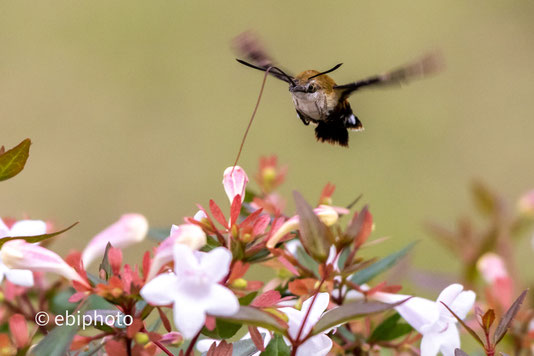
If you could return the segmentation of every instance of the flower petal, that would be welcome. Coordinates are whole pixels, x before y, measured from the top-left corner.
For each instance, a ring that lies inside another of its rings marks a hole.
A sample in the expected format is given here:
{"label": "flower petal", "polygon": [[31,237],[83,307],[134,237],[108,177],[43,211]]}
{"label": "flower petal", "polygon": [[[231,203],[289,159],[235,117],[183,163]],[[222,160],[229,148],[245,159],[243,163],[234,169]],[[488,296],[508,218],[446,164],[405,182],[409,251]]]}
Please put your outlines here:
{"label": "flower petal", "polygon": [[440,344],[440,338],[438,333],[428,333],[424,335],[423,336],[420,347],[421,349],[421,356],[434,356],[438,354],[441,345]]}
{"label": "flower petal", "polygon": [[437,299],[438,302],[442,302],[446,304],[446,305],[450,307],[456,297],[461,293],[464,288],[461,284],[451,284],[443,290],[440,294]]}
{"label": "flower petal", "polygon": [[41,235],[46,233],[46,222],[39,220],[20,220],[15,223],[10,230],[10,236],[30,236]]}
{"label": "flower petal", "polygon": [[476,298],[476,294],[472,291],[462,291],[449,307],[462,319],[464,319],[473,306]]}
{"label": "flower petal", "polygon": [[200,268],[207,274],[208,274],[213,282],[218,282],[222,280],[228,273],[230,265],[232,259],[232,255],[230,251],[223,247],[217,247],[209,252],[201,254]]}
{"label": "flower petal", "polygon": [[170,304],[174,301],[177,291],[178,283],[178,279],[176,275],[170,273],[166,273],[157,276],[151,280],[141,289],[140,293],[143,298],[149,303],[153,305],[166,305]]}
{"label": "flower petal", "polygon": [[27,287],[32,287],[34,284],[34,280],[32,271],[28,270],[20,269],[8,269],[5,273],[7,280],[16,285]]}
{"label": "flower petal", "polygon": [[297,349],[296,356],[307,356],[311,355],[318,356],[326,356],[332,347],[333,343],[331,339],[327,336],[323,334],[319,334],[307,340]]}
{"label": "flower petal", "polygon": [[329,293],[318,293],[312,306],[311,304],[314,298],[313,296],[307,299],[303,304],[301,311],[304,315],[307,313],[311,306],[305,326],[303,330],[303,335],[307,335],[320,318],[321,316],[328,306],[329,302]]}
{"label": "flower petal", "polygon": [[218,284],[211,285],[209,296],[207,297],[208,301],[206,308],[206,312],[209,314],[219,316],[229,316],[235,314],[239,309],[239,303],[237,298],[230,289]]}
{"label": "flower petal", "polygon": [[191,270],[197,270],[200,268],[199,261],[189,246],[181,244],[174,244],[173,248],[173,252],[175,267],[175,271],[176,275],[180,276],[187,273]]}
{"label": "flower petal", "polygon": [[455,324],[449,324],[448,328],[443,332],[439,334],[440,340],[439,345],[440,343],[440,350],[443,356],[454,356],[455,349],[460,347],[460,338],[458,330]]}
{"label": "flower petal", "polygon": [[174,302],[173,311],[175,325],[186,339],[191,339],[201,330],[205,322],[206,314],[201,304],[192,303],[188,298],[182,299],[179,294],[178,297]]}

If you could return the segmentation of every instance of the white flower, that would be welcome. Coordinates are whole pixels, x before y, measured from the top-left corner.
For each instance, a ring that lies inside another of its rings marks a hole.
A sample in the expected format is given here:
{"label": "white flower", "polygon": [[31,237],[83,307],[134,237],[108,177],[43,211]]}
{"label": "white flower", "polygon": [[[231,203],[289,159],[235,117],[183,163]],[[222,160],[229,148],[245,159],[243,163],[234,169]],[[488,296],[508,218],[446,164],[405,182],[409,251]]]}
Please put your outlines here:
{"label": "white flower", "polygon": [[[202,353],[208,352],[212,344],[218,345],[222,341],[214,339],[207,338],[197,341],[195,346],[198,351]],[[270,341],[272,337],[270,332],[266,329],[259,327],[257,329],[260,334],[263,338],[263,345],[265,349]],[[247,340],[252,338],[250,333],[246,333],[240,340]],[[260,355],[261,351],[254,352],[249,356],[256,356]]]}
{"label": "white flower", "polygon": [[[288,330],[289,336],[293,339],[300,338],[301,340],[308,335],[312,328],[316,324],[327,307],[329,303],[329,293],[318,293],[312,306],[313,297],[306,300],[303,304],[301,310],[288,307],[278,309],[288,315]],[[332,340],[323,333],[313,336],[308,339],[298,347],[296,355],[299,356],[310,356],[308,355],[322,356],[326,355],[330,350],[332,346]],[[303,321],[309,309],[309,313],[303,328]],[[302,326],[302,331],[299,337],[298,333]]]}
{"label": "white flower", "polygon": [[[459,284],[452,284],[443,290],[435,302],[422,298],[414,297],[401,304],[395,308],[402,317],[423,336],[421,343],[421,356],[435,356],[440,352],[445,356],[453,356],[455,349],[460,347],[460,339],[456,319],[442,303],[446,304],[459,318],[464,319],[469,311],[473,306],[476,295],[473,291],[463,291],[463,286]],[[388,303],[395,303],[404,300],[411,296],[405,295],[377,292],[369,298]]]}
{"label": "white flower", "polygon": [[174,320],[176,326],[186,339],[190,339],[200,331],[205,322],[206,314],[218,316],[227,316],[232,315],[238,311],[239,305],[237,298],[230,290],[219,283],[228,273],[232,257],[230,251],[222,247],[216,248],[207,253],[194,251],[188,245],[174,244],[173,249],[175,270],[175,274],[168,273],[159,275],[153,279],[142,288],[141,295],[147,302],[153,305],[166,305],[173,304]]}
{"label": "white flower", "polygon": [[149,272],[147,276],[147,282],[156,276],[156,275],[163,266],[173,260],[173,244],[183,244],[188,246],[194,250],[198,250],[206,244],[206,236],[202,229],[198,226],[193,224],[183,224],[179,226],[172,225],[169,237],[162,241],[156,250],[154,258],[150,266]]}
{"label": "white flower", "polygon": [[[46,224],[44,221],[36,220],[25,220],[17,221],[11,228],[11,229],[6,226],[2,219],[0,219],[0,238],[4,237],[27,236],[41,235],[46,233]],[[3,281],[4,277],[12,283],[20,286],[29,287],[33,286],[34,282],[32,271],[25,269],[12,269],[7,267],[2,261],[0,256],[0,283]]]}
{"label": "white flower", "polygon": [[82,253],[83,266],[88,267],[94,259],[103,255],[109,241],[114,248],[123,248],[142,241],[145,237],[148,231],[148,223],[145,217],[139,214],[123,214],[119,220],[102,231],[91,240]]}

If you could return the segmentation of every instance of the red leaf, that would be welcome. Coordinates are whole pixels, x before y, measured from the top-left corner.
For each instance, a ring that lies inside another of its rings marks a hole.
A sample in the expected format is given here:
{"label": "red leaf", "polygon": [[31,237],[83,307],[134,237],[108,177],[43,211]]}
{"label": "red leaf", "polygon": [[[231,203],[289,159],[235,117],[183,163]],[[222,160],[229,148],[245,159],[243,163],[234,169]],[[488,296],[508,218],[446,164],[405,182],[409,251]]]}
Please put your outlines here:
{"label": "red leaf", "polygon": [[122,252],[120,249],[112,247],[111,246],[108,252],[108,259],[114,275],[119,275],[122,264],[123,257]]}
{"label": "red leaf", "polygon": [[129,355],[128,354],[125,343],[123,340],[117,341],[119,340],[112,340],[114,339],[106,341],[105,346],[104,345],[105,350],[108,355],[123,356]]}
{"label": "red leaf", "polygon": [[251,305],[259,308],[272,306],[276,304],[280,301],[281,297],[280,293],[275,290],[271,290],[264,293],[257,297],[252,301]]}
{"label": "red leaf", "polygon": [[230,283],[239,278],[241,278],[245,275],[248,270],[250,266],[251,265],[247,263],[243,263],[242,261],[236,261],[232,267],[230,276],[228,278],[228,283]]}
{"label": "red leaf", "polygon": [[243,227],[253,223],[256,218],[260,215],[263,210],[261,207],[253,212],[248,216],[244,219],[240,225],[241,226]]}
{"label": "red leaf", "polygon": [[235,224],[236,223],[240,213],[241,209],[241,197],[238,193],[234,198],[231,205],[230,222],[230,226]]}
{"label": "red leaf", "polygon": [[134,319],[132,323],[132,324],[127,327],[127,335],[130,339],[134,338],[135,334],[139,332],[144,326],[143,321],[139,319]]}
{"label": "red leaf", "polygon": [[258,219],[254,224],[252,234],[253,236],[257,236],[264,233],[270,222],[270,216],[266,215],[261,215]]}
{"label": "red leaf", "polygon": [[80,301],[89,295],[85,292],[76,292],[78,293],[74,293],[68,300],[69,303],[76,303]]}
{"label": "red leaf", "polygon": [[27,325],[25,318],[22,314],[13,314],[9,319],[9,329],[14,341],[15,346],[19,349],[24,347],[30,342]]}
{"label": "red leaf", "polygon": [[302,279],[299,279],[291,281],[288,285],[288,288],[292,294],[299,296],[308,295],[312,295],[315,290],[315,286],[317,282],[317,280],[313,278],[306,278]]}
{"label": "red leaf", "polygon": [[143,279],[146,279],[148,272],[149,272],[152,261],[150,256],[150,252],[148,251],[146,251],[143,256],[142,267]]}
{"label": "red leaf", "polygon": [[222,340],[217,346],[214,342],[211,346],[207,353],[207,356],[232,356],[233,349],[233,345],[232,344],[228,344],[225,340]]}
{"label": "red leaf", "polygon": [[167,331],[167,332],[171,332],[172,328],[171,329],[171,325],[167,317],[160,307],[157,307],[158,312],[164,326]]}
{"label": "red leaf", "polygon": [[254,344],[258,350],[263,352],[265,349],[262,336],[259,332],[257,328],[253,326],[248,326],[248,329],[251,336],[251,338]]}
{"label": "red leaf", "polygon": [[221,210],[216,203],[212,200],[210,200],[209,203],[210,210],[214,218],[222,225],[226,228],[228,228],[228,223]]}

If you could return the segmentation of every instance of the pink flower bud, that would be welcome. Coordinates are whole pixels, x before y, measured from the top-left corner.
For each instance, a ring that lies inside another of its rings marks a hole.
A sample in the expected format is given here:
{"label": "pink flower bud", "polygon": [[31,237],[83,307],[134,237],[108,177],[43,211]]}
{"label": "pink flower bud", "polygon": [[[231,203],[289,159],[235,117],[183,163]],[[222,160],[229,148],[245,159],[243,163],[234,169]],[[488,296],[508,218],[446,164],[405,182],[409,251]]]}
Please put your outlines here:
{"label": "pink flower bud", "polygon": [[227,168],[224,172],[223,179],[223,183],[225,191],[231,203],[236,195],[240,195],[242,202],[244,199],[246,186],[249,180],[245,172],[241,167],[237,166],[232,166]]}
{"label": "pink flower bud", "polygon": [[477,264],[477,268],[486,282],[490,284],[494,284],[498,279],[507,278],[508,274],[503,259],[495,253],[486,253],[478,260]]}
{"label": "pink flower bud", "polygon": [[103,256],[108,242],[115,248],[123,248],[142,241],[145,237],[148,231],[148,223],[145,217],[139,214],[125,214],[116,222],[101,232],[92,239],[82,253],[82,259],[85,267],[89,266],[92,261],[96,258]]}
{"label": "pink flower bud", "polygon": [[69,280],[76,281],[87,286],[87,282],[57,254],[47,249],[36,244],[28,243],[23,240],[13,240],[5,243],[2,248],[0,253],[0,257],[3,262],[8,268],[17,269],[24,269],[36,272],[50,272],[61,275]]}

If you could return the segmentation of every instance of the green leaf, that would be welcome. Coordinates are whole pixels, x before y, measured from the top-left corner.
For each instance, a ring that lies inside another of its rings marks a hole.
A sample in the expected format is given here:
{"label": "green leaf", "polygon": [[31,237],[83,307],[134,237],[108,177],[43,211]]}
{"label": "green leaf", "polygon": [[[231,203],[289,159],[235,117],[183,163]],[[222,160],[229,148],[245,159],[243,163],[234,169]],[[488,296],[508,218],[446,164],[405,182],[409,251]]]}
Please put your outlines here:
{"label": "green leaf", "polygon": [[301,246],[298,246],[296,250],[296,255],[297,259],[302,265],[308,269],[313,272],[316,277],[319,277],[319,264],[309,255],[306,252]]}
{"label": "green leaf", "polygon": [[73,288],[71,288],[64,290],[60,291],[56,294],[50,299],[50,305],[49,310],[53,313],[57,315],[64,315],[68,311],[70,314],[76,307],[78,303],[72,303],[68,302],[69,298],[76,292]]}
{"label": "green leaf", "polygon": [[343,324],[351,320],[362,317],[382,312],[390,309],[404,302],[404,300],[398,303],[392,304],[372,301],[370,302],[354,302],[342,305],[326,312],[316,324],[312,331],[312,335],[315,335],[333,327]]}
{"label": "green leaf", "polygon": [[22,171],[24,167],[29,156],[29,150],[31,143],[31,139],[24,139],[20,144],[13,148],[7,151],[0,155],[0,181],[6,180],[15,176]]}
{"label": "green leaf", "polygon": [[219,339],[228,339],[235,335],[238,332],[242,325],[234,322],[231,322],[217,318],[216,323],[216,327],[212,330],[208,330],[207,328],[203,328],[202,333],[210,338]]}
{"label": "green leaf", "polygon": [[248,306],[240,306],[238,312],[231,316],[223,317],[218,317],[217,320],[222,319],[227,321],[260,327],[286,335],[286,331],[285,326],[281,325],[279,321],[268,313],[261,310],[257,308]]}
{"label": "green leaf", "polygon": [[521,294],[514,302],[499,322],[495,331],[494,336],[494,345],[497,345],[502,339],[506,335],[507,331],[511,324],[515,316],[519,310],[526,296],[528,290],[524,290]]}
{"label": "green leaf", "polygon": [[299,237],[303,246],[310,256],[319,263],[323,263],[327,260],[332,241],[328,238],[328,230],[325,224],[323,224],[315,214],[312,207],[307,203],[300,193],[296,191],[293,192],[297,213],[299,217]]}
{"label": "green leaf", "polygon": [[269,343],[266,348],[260,355],[261,356],[289,356],[291,351],[289,347],[284,341],[281,335],[275,334],[274,336]]}
{"label": "green leaf", "polygon": [[112,246],[109,240],[106,246],[104,256],[99,266],[99,272],[104,271],[106,282],[111,277],[112,273],[111,264],[110,266],[109,258],[108,253],[109,255],[109,250]]}
{"label": "green leaf", "polygon": [[386,257],[361,270],[353,275],[350,279],[354,284],[362,285],[381,273],[392,267],[403,257],[412,249],[416,242],[413,242],[401,250]]}
{"label": "green leaf", "polygon": [[399,323],[400,317],[399,313],[396,313],[386,319],[374,329],[369,339],[369,342],[372,343],[379,341],[389,341],[393,340],[410,332],[412,328],[409,324],[403,323]]}
{"label": "green leaf", "polygon": [[62,230],[52,233],[39,235],[29,236],[4,237],[0,239],[0,248],[1,248],[3,244],[9,241],[14,240],[20,239],[25,241],[29,243],[34,243],[43,241],[51,238],[61,234],[69,230],[79,223],[77,222]]}
{"label": "green leaf", "polygon": [[70,325],[66,324],[61,326],[57,326],[42,339],[29,354],[37,356],[41,355],[54,356],[62,356],[66,355],[71,343],[79,328],[79,326],[74,323],[74,325]]}

